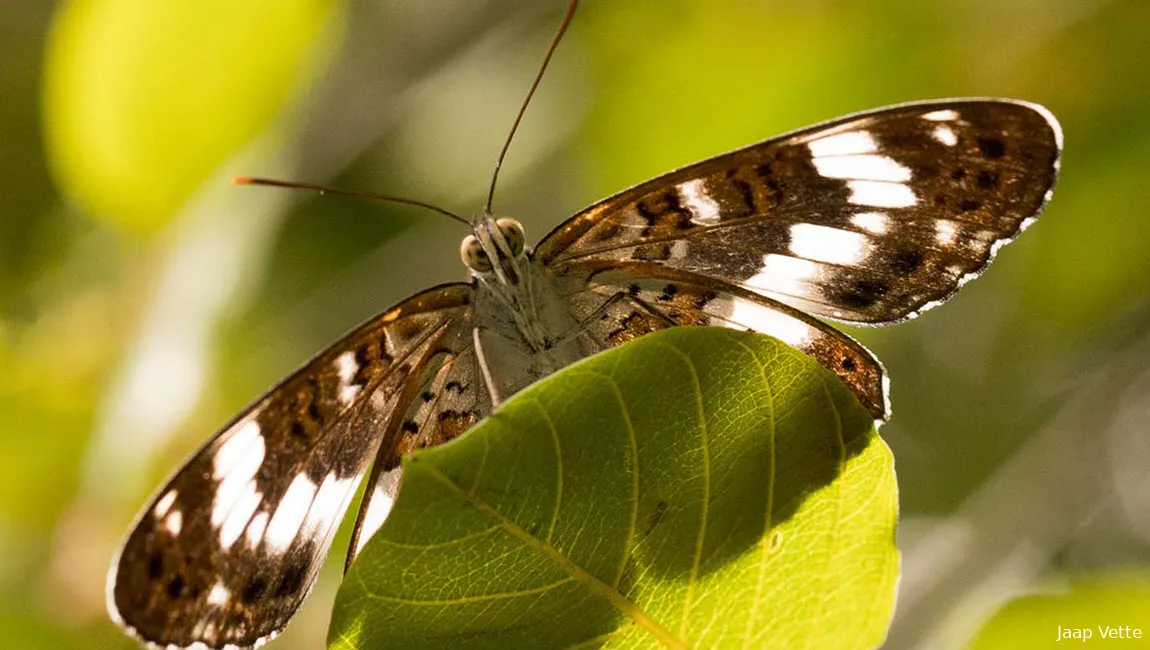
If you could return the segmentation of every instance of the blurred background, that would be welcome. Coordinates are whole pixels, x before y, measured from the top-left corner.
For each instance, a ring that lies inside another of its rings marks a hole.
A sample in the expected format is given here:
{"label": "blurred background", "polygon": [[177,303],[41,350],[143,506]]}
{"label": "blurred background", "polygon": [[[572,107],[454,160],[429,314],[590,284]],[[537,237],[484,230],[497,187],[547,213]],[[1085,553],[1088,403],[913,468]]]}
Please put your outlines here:
{"label": "blurred background", "polygon": [[[8,0],[0,4],[0,638],[5,648],[132,648],[103,611],[104,581],[110,557],[146,498],[179,462],[237,410],[346,329],[420,288],[465,277],[456,253],[462,229],[445,218],[360,201],[230,185],[233,175],[266,175],[411,196],[468,214],[480,208],[494,159],[566,2],[562,0],[61,0]],[[587,0],[568,34],[511,150],[496,198],[497,212],[521,218],[532,241],[591,201],[678,166],[847,112],[908,100],[954,96],[1010,96],[1046,104],[1061,121],[1067,138],[1062,177],[1044,217],[950,304],[894,329],[851,330],[884,360],[892,376],[894,419],[881,431],[895,451],[901,493],[904,576],[887,648],[1049,648],[1057,626],[1131,625],[1150,637],[1150,406],[1150,119],[1150,3],[1139,0],[665,0],[655,2]],[[277,649],[321,647],[342,560],[339,556]]]}

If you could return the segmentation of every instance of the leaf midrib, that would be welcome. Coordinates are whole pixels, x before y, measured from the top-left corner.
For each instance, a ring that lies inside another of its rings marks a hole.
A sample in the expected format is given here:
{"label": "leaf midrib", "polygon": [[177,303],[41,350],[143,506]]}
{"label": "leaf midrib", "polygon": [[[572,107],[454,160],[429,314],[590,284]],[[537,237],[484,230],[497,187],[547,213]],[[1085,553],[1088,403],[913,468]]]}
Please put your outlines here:
{"label": "leaf midrib", "polygon": [[464,490],[445,474],[425,464],[412,462],[405,471],[420,471],[449,489],[484,515],[492,519],[502,528],[528,546],[538,551],[573,578],[610,603],[639,626],[647,630],[666,647],[678,650],[687,650],[687,644],[660,625],[635,604],[612,587],[572,562],[555,548],[534,536],[475,495]]}

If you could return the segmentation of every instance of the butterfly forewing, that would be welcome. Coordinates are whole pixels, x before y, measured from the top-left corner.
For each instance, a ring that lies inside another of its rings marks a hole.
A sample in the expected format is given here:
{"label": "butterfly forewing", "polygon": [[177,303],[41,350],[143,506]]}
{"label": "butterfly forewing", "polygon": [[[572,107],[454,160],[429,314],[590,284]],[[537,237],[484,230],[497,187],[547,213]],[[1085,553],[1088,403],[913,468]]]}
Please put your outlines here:
{"label": "butterfly forewing", "polygon": [[1056,179],[1061,142],[1058,125],[1044,108],[1009,100],[955,100],[901,105],[835,120],[692,165],[639,185],[592,206],[553,231],[536,250],[536,259],[558,271],[584,262],[651,262],[735,284],[811,314],[858,323],[889,323],[908,318],[940,302],[984,269],[999,246],[1016,236],[1041,210]]}
{"label": "butterfly forewing", "polygon": [[378,449],[398,447],[405,433],[397,415],[407,412],[429,363],[445,344],[459,340],[468,326],[473,288],[463,283],[438,287],[417,295],[351,332],[249,407],[202,448],[164,486],[141,515],[114,565],[110,589],[110,609],[132,633],[157,646],[187,647],[199,641],[209,647],[252,646],[282,630],[309,591],[349,501]]}

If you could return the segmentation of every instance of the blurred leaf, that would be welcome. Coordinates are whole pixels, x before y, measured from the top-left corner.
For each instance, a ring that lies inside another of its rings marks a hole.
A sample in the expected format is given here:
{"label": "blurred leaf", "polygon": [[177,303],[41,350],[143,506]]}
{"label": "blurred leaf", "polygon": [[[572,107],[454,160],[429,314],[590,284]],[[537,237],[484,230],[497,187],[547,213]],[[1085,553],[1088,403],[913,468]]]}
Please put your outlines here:
{"label": "blurred leaf", "polygon": [[1090,630],[1092,637],[1084,639],[1080,636],[1068,640],[1067,647],[1073,647],[1084,640],[1090,642],[1107,641],[1102,636],[1104,629],[1127,626],[1141,629],[1140,639],[1114,637],[1111,643],[1122,648],[1150,648],[1150,628],[1146,625],[1150,604],[1150,576],[1124,576],[1120,577],[1094,577],[1075,580],[1064,593],[1025,596],[1008,603],[988,622],[970,646],[971,650],[1024,650],[1055,647],[1060,628],[1066,630]]}
{"label": "blurred leaf", "polygon": [[1028,59],[1028,69],[1039,82],[1034,82],[1036,99],[1047,101],[1063,123],[1067,147],[1061,176],[1048,214],[1034,227],[1034,251],[1023,295],[1032,318],[1031,329],[1054,338],[1057,346],[1065,347],[1069,337],[1094,332],[1150,289],[1150,222],[1145,218],[1150,202],[1142,171],[1150,149],[1150,124],[1143,118],[1150,109],[1150,86],[1130,81],[1150,65],[1150,47],[1146,47],[1146,25],[1150,23],[1150,3],[1126,0],[1103,3]]}
{"label": "blurred leaf", "polygon": [[[828,20],[827,14],[777,6],[768,10],[756,4],[729,0],[717,3],[606,3],[589,8],[584,18],[596,40],[589,52],[595,63],[602,94],[588,121],[589,136],[598,143],[592,151],[596,156],[588,167],[602,191],[611,191],[686,163],[765,138],[782,130],[778,125],[789,122],[795,127],[822,117],[833,117],[833,107],[822,106],[817,114],[809,111],[813,96],[796,96],[800,88],[817,95],[818,89],[802,81],[837,79],[849,84],[858,77],[843,74],[853,66],[852,58],[844,55],[863,35],[852,33],[853,20]],[[773,92],[786,87],[789,94],[784,102]],[[679,95],[690,95],[690,101],[679,101]],[[806,46],[819,41],[820,47]]]}
{"label": "blurred leaf", "polygon": [[328,638],[335,648],[417,648],[596,647],[873,647],[882,641],[892,611],[898,559],[894,544],[897,498],[890,452],[874,432],[870,416],[836,378],[807,357],[771,338],[716,328],[673,328],[580,362],[523,391],[465,437],[405,460],[403,487],[390,517],[349,572],[338,597]]}
{"label": "blurred leaf", "polygon": [[32,325],[14,329],[9,336],[0,330],[0,448],[6,466],[0,474],[0,521],[27,527],[24,532],[49,528],[74,494],[85,440],[91,425],[93,404],[106,372],[108,353],[115,335],[110,311],[114,308],[107,295],[95,290],[57,302]]}
{"label": "blurred leaf", "polygon": [[1050,217],[1040,221],[1025,300],[1033,315],[1033,328],[1058,337],[1059,344],[1066,344],[1066,335],[1087,332],[1105,323],[1150,287],[1150,225],[1145,217],[1150,205],[1150,193],[1133,189],[1143,181],[1131,177],[1129,170],[1141,168],[1150,153],[1150,129],[1132,131],[1129,142],[1120,147],[1108,148],[1105,159],[1078,161],[1068,153],[1066,177],[1056,189]]}
{"label": "blurred leaf", "polygon": [[44,648],[77,648],[76,640],[67,632],[50,620],[46,620],[37,616],[38,612],[21,611],[18,603],[6,603],[9,607],[4,609],[4,614],[0,614],[0,638],[5,639],[5,647],[11,650],[40,650]]}
{"label": "blurred leaf", "polygon": [[0,174],[4,179],[0,204],[0,317],[26,316],[26,304],[21,300],[29,274],[62,244],[64,237],[57,237],[47,246],[35,236],[43,221],[59,215],[48,209],[57,200],[43,158],[40,139],[38,90],[40,82],[40,55],[45,27],[52,9],[49,2],[6,2],[0,4],[0,69],[0,144]]}
{"label": "blurred leaf", "polygon": [[340,3],[336,0],[153,2],[149,0],[72,0],[61,3],[47,45],[44,87],[44,121],[49,158],[60,184],[96,217],[135,231],[146,232],[158,229],[221,161],[264,129],[299,85],[305,66],[314,65],[317,39],[332,23]]}

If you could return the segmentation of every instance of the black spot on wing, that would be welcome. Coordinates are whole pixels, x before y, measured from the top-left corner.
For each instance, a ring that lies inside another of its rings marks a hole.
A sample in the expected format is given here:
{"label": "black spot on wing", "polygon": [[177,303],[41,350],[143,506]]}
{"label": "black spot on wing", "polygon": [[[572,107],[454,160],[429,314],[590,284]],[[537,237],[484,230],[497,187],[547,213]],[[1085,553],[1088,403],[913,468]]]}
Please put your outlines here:
{"label": "black spot on wing", "polygon": [[678,192],[674,187],[665,191],[645,197],[636,203],[636,209],[649,225],[643,229],[643,237],[652,234],[655,229],[664,230],[688,230],[695,226],[691,221],[692,213],[681,204]]}
{"label": "black spot on wing", "polygon": [[367,343],[362,343],[354,350],[354,357],[358,367],[366,366],[372,361],[370,347]]}
{"label": "black spot on wing", "polygon": [[284,572],[277,586],[274,594],[275,598],[280,599],[290,597],[298,593],[302,587],[305,580],[308,566],[307,562],[301,562],[288,567]]}
{"label": "black spot on wing", "polygon": [[647,244],[638,246],[632,251],[631,259],[639,261],[665,261],[670,259],[672,254],[672,244]]}
{"label": "black spot on wing", "polygon": [[879,281],[863,280],[851,283],[848,288],[840,292],[839,302],[848,308],[863,309],[871,307],[883,297],[889,290],[889,285]]}
{"label": "black spot on wing", "polygon": [[898,253],[894,258],[891,264],[891,269],[895,272],[902,275],[910,275],[920,268],[923,262],[923,255],[920,251],[910,250],[905,250]]}
{"label": "black spot on wing", "polygon": [[737,190],[744,205],[744,210],[738,216],[745,216],[756,212],[755,200],[754,195],[754,191],[751,185],[745,181],[734,178],[731,182]]}
{"label": "black spot on wing", "polygon": [[605,219],[592,228],[590,235],[590,239],[595,242],[609,241],[617,237],[622,230],[622,226],[611,219]]}
{"label": "black spot on wing", "polygon": [[460,435],[476,423],[480,418],[479,413],[472,410],[465,410],[446,409],[437,414],[439,440],[427,439],[422,441],[423,446],[438,444],[454,438]]}
{"label": "black spot on wing", "polygon": [[264,595],[268,588],[268,583],[265,578],[257,576],[248,581],[240,593],[241,602],[245,604],[251,604],[256,602]]}
{"label": "black spot on wing", "polygon": [[988,137],[978,138],[978,145],[979,149],[984,156],[991,159],[998,159],[1003,157],[1006,152],[1006,148],[1005,144],[1001,139]]}
{"label": "black spot on wing", "polygon": [[774,191],[778,191],[782,189],[782,183],[777,179],[772,167],[768,162],[754,167],[754,171],[757,176],[764,181],[767,187]]}
{"label": "black spot on wing", "polygon": [[181,597],[184,591],[186,584],[182,576],[176,575],[167,583],[166,588],[167,593],[170,599],[175,600]]}
{"label": "black spot on wing", "polygon": [[154,581],[159,579],[162,574],[163,568],[163,558],[162,554],[157,552],[152,554],[148,560],[147,571],[149,578]]}
{"label": "black spot on wing", "polygon": [[290,427],[290,432],[292,437],[297,439],[300,443],[307,443],[310,439],[304,424],[298,420],[292,420]]}

